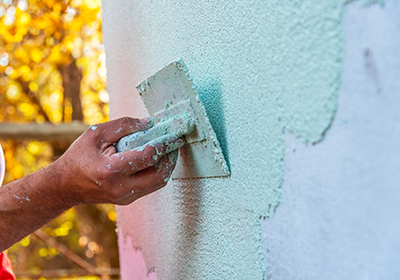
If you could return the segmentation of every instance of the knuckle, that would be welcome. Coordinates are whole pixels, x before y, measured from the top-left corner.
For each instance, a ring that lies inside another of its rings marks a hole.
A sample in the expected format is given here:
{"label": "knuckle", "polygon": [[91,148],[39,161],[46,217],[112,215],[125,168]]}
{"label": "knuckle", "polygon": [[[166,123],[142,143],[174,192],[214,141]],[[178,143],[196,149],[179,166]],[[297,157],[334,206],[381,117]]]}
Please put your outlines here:
{"label": "knuckle", "polygon": [[126,189],[118,183],[114,183],[109,185],[108,192],[107,194],[110,200],[114,202],[118,201],[125,197],[127,194]]}
{"label": "knuckle", "polygon": [[111,188],[109,194],[110,197],[112,201],[117,201],[121,199],[124,195],[121,189],[115,186],[111,186]]}
{"label": "knuckle", "polygon": [[88,127],[82,135],[83,136],[86,138],[93,138],[95,134],[94,132],[97,128],[97,126],[96,125],[92,125]]}
{"label": "knuckle", "polygon": [[98,174],[98,179],[101,181],[109,181],[111,177],[113,174],[112,169],[111,171],[111,167],[108,163],[106,166],[106,167],[101,170]]}
{"label": "knuckle", "polygon": [[147,146],[143,152],[143,161],[146,162],[153,162],[155,158],[156,154],[156,149],[154,147],[148,146],[148,148]]}
{"label": "knuckle", "polygon": [[91,131],[91,132],[95,131],[99,131],[97,130],[102,129],[103,125],[102,123],[95,123],[97,124],[90,125],[87,129],[86,131]]}
{"label": "knuckle", "polygon": [[107,192],[107,200],[111,202],[112,203],[114,203],[121,199],[122,195],[119,192],[115,187],[111,185],[109,190]]}
{"label": "knuckle", "polygon": [[126,116],[124,118],[123,116],[120,120],[121,125],[126,125],[131,123],[135,120],[133,118]]}

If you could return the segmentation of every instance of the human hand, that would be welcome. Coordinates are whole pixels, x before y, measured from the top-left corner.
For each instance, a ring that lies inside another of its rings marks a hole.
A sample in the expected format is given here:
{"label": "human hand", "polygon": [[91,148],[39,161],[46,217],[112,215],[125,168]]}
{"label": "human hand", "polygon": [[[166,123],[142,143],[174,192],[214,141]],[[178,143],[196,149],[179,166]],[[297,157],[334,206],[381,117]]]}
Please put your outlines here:
{"label": "human hand", "polygon": [[132,133],[150,128],[153,124],[149,118],[140,120],[126,117],[105,123],[91,126],[76,140],[60,159],[55,162],[57,173],[61,174],[59,187],[66,196],[75,199],[75,204],[86,203],[110,203],[122,205],[128,204],[143,196],[153,192],[166,185],[175,166],[178,154],[177,149],[185,145],[185,140],[174,135],[166,135],[150,142],[143,146],[132,150],[117,153],[115,143],[121,138]]}

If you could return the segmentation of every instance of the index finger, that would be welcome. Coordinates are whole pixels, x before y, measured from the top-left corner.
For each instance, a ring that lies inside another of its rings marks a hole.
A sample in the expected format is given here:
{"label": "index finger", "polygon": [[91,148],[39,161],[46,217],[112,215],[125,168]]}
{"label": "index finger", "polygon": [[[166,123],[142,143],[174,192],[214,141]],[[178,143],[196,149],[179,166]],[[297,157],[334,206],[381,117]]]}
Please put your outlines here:
{"label": "index finger", "polygon": [[104,123],[95,126],[91,126],[91,129],[94,130],[99,129],[99,135],[106,145],[109,145],[117,142],[121,138],[135,132],[145,130],[150,128],[153,124],[153,120],[150,118],[137,119],[128,117],[124,117],[119,119],[118,119]]}
{"label": "index finger", "polygon": [[176,135],[168,134],[153,140],[143,146],[139,147],[135,149],[113,154],[110,158],[111,163],[110,163],[113,170],[117,170],[131,174],[138,172],[156,164],[159,160],[167,154],[172,152],[182,147],[185,143],[185,138],[178,138]]}

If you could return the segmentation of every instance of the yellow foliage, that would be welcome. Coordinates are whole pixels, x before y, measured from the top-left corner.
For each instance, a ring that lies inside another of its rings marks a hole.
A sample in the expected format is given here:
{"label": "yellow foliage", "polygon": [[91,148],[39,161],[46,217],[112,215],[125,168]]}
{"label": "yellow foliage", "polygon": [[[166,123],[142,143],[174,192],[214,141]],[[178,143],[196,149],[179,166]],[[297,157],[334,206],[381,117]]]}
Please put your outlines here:
{"label": "yellow foliage", "polygon": [[[19,46],[13,53],[15,58],[21,61],[25,64],[29,63],[29,60],[27,56],[27,53],[23,46]],[[29,66],[25,65],[22,66],[27,66],[29,69]]]}
{"label": "yellow foliage", "polygon": [[61,45],[56,45],[58,46],[54,46],[51,50],[51,53],[49,57],[48,58],[49,63],[56,64],[61,64],[69,61],[68,57],[61,51]]}
{"label": "yellow foliage", "polygon": [[25,238],[21,240],[21,245],[24,247],[26,247],[30,245],[30,237],[29,236],[25,237]]}
{"label": "yellow foliage", "polygon": [[28,13],[24,12],[21,12],[17,14],[17,18],[16,25],[19,26],[24,26],[28,25],[31,19],[31,17]]}
{"label": "yellow foliage", "polygon": [[116,212],[115,211],[111,211],[108,213],[108,217],[111,221],[115,222],[117,218]]}
{"label": "yellow foliage", "polygon": [[7,97],[11,100],[19,100],[21,98],[22,94],[21,90],[18,87],[15,83],[11,83],[8,87],[7,92]]}
{"label": "yellow foliage", "polygon": [[95,0],[84,0],[83,2],[83,6],[87,7],[89,9],[99,9],[100,7],[100,2]]}
{"label": "yellow foliage", "polygon": [[11,173],[10,175],[14,178],[18,179],[23,177],[23,173],[24,169],[22,165],[20,164],[17,165],[12,169],[10,173]]}
{"label": "yellow foliage", "polygon": [[28,65],[22,65],[19,69],[18,73],[16,70],[15,73],[12,75],[8,75],[11,77],[9,78],[15,79],[19,77],[21,77],[24,82],[27,82],[31,80],[32,76],[32,72]]}
{"label": "yellow foliage", "polygon": [[[67,65],[75,61],[84,75],[81,86],[81,94],[83,99],[87,95],[89,101],[83,104],[84,120],[90,123],[107,120],[106,107],[107,99],[99,97],[98,93],[105,89],[105,77],[104,50],[101,43],[101,0],[75,0],[71,1],[53,0],[42,1],[34,0],[14,1],[9,5],[0,3],[6,12],[6,16],[0,17],[0,54],[4,52],[9,55],[9,65],[0,66],[0,71],[6,72],[7,76],[0,79],[8,79],[28,83],[22,87],[22,94],[29,94],[26,89],[41,95],[51,95],[53,91],[47,85],[51,83],[54,76],[50,72],[59,72],[61,65]],[[53,106],[41,104],[49,119],[55,122],[69,121],[71,114],[66,110],[57,109],[52,113]],[[17,115],[13,114],[13,120],[18,115],[22,120],[28,115],[32,115],[32,120],[42,121],[43,117],[36,106],[33,113],[24,105]],[[97,108],[84,108],[89,103],[97,104]],[[6,122],[9,118],[7,115],[2,117]],[[57,106],[64,106],[59,101]],[[97,94],[93,95],[92,91],[96,90]],[[46,70],[50,65],[51,71]],[[58,83],[62,82],[61,78]]]}
{"label": "yellow foliage", "polygon": [[18,108],[19,108],[19,109],[24,115],[24,116],[28,118],[29,117],[34,113],[36,108],[31,104],[29,103],[23,103],[21,104],[20,104]]}
{"label": "yellow foliage", "polygon": [[41,153],[43,149],[43,148],[39,141],[34,141],[30,142],[27,146],[27,151],[31,153],[33,155],[37,155]]}
{"label": "yellow foliage", "polygon": [[29,89],[34,92],[36,92],[38,89],[39,88],[37,83],[36,82],[32,82],[30,83],[29,84]]}
{"label": "yellow foliage", "polygon": [[[67,95],[64,88],[75,77],[66,75],[68,66],[75,63],[81,75],[80,88],[80,95],[84,121],[90,124],[107,121],[108,115],[108,93],[106,89],[106,77],[104,48],[102,44],[101,25],[101,0],[14,0],[9,5],[0,0],[0,9],[4,8],[6,15],[0,17],[0,57],[7,56],[0,64],[0,101],[0,122],[34,122],[41,123],[49,121],[54,123],[71,122],[74,111],[72,100]],[[21,178],[51,163],[56,149],[51,142],[39,141],[22,141],[9,140],[1,142],[4,150],[7,166],[5,183]],[[85,235],[94,230],[88,225],[80,225],[73,209],[71,209],[42,229],[48,235],[68,243],[69,248],[79,248],[83,250],[79,255],[86,256],[95,264],[97,256],[104,250],[100,245]],[[26,237],[10,251],[10,257],[17,263],[27,263],[26,268],[38,275],[46,269],[43,265],[45,260],[54,260],[59,253],[56,249],[35,238]],[[116,214],[112,205],[102,206],[103,221],[116,221]],[[29,251],[32,258],[28,261],[18,259]],[[78,279],[101,279],[98,277],[79,277]],[[24,254],[18,254],[25,249]]]}
{"label": "yellow foliage", "polygon": [[38,48],[33,48],[35,49],[31,49],[30,54],[30,58],[31,56],[32,61],[37,63],[42,61],[43,56],[43,52]]}
{"label": "yellow foliage", "polygon": [[48,253],[47,248],[43,247],[39,250],[39,256],[44,257],[46,257]]}

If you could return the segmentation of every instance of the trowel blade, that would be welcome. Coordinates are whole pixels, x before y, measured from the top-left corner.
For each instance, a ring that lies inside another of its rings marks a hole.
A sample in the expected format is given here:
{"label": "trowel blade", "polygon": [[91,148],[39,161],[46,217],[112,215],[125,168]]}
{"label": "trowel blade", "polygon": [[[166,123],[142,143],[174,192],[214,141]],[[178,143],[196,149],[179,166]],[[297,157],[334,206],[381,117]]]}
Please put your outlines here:
{"label": "trowel blade", "polygon": [[[182,60],[178,59],[163,68],[151,76],[141,82],[136,86],[150,115],[155,118],[155,122],[159,121],[158,116],[166,117],[165,113],[179,113],[180,106],[175,106],[185,100],[185,104],[190,104],[195,120],[196,128],[195,132],[186,136],[188,144],[180,149],[180,155],[174,172],[171,177],[174,179],[219,177],[229,176],[230,172],[217,138],[198,95],[194,89],[186,67]],[[177,109],[175,110],[167,110],[174,105]]]}

